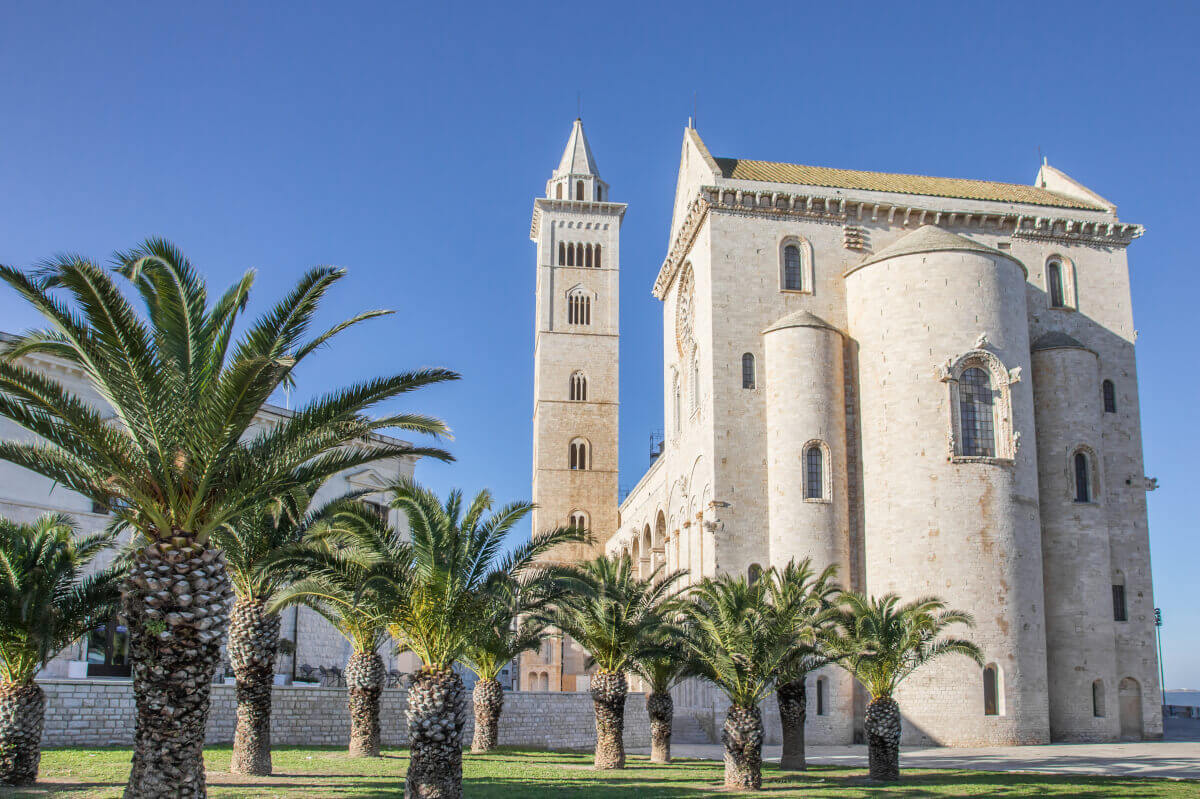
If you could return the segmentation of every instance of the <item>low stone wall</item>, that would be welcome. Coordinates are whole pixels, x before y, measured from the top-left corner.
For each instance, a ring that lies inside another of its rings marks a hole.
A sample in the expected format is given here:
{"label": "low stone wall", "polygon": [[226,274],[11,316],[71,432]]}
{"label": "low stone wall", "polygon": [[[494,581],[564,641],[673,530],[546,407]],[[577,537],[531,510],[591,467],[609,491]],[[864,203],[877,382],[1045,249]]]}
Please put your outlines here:
{"label": "low stone wall", "polygon": [[[135,710],[131,684],[127,681],[88,680],[39,680],[47,699],[43,746],[132,746]],[[506,692],[499,739],[501,745],[551,749],[591,749],[595,742],[594,717],[589,693]],[[272,743],[283,745],[346,745],[350,736],[346,689],[307,687],[275,686],[272,701]],[[214,685],[206,739],[209,744],[232,742],[236,715],[235,687],[228,685]],[[407,746],[408,734],[405,714],[407,690],[384,690],[381,701],[381,725],[384,746]],[[625,744],[629,747],[649,747],[649,728],[644,694],[630,694],[626,707]],[[468,697],[468,726],[464,742],[469,744],[473,729],[473,711]]]}

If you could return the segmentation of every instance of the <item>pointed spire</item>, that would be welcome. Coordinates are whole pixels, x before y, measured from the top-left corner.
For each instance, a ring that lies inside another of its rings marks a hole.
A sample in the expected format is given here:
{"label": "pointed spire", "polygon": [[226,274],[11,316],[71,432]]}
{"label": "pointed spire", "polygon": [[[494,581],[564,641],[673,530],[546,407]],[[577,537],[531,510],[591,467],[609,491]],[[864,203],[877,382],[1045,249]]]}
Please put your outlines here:
{"label": "pointed spire", "polygon": [[574,122],[571,134],[558,167],[555,171],[553,177],[557,178],[567,175],[589,175],[599,178],[598,169],[584,133],[581,119],[577,118]]}

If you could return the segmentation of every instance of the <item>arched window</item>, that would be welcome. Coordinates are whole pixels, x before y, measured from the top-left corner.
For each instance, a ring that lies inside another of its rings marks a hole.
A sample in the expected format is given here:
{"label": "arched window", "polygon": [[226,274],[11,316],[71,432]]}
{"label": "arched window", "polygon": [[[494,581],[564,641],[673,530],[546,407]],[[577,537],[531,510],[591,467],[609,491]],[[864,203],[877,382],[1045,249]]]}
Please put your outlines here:
{"label": "arched window", "polygon": [[1115,387],[1111,380],[1105,379],[1102,384],[1102,388],[1104,411],[1108,413],[1116,413]]}
{"label": "arched window", "polygon": [[817,678],[816,683],[816,715],[821,716],[828,715],[828,686],[829,682],[827,677],[823,676]]}
{"label": "arched window", "polygon": [[988,664],[983,671],[984,714],[988,716],[995,716],[1000,715],[999,688],[999,678],[997,665]]}
{"label": "arched window", "polygon": [[1103,681],[1098,679],[1093,682],[1092,689],[1093,716],[1099,718],[1106,716],[1105,707],[1105,689]]}
{"label": "arched window", "polygon": [[1060,261],[1054,260],[1047,263],[1047,280],[1051,307],[1058,308],[1066,307],[1063,273],[1063,266]]}
{"label": "arched window", "polygon": [[590,325],[590,316],[591,298],[586,294],[578,289],[568,294],[568,323],[578,325]]}
{"label": "arched window", "polygon": [[587,381],[586,377],[582,372],[576,371],[570,376],[569,393],[569,399],[572,401],[587,401]]}
{"label": "arched window", "polygon": [[569,470],[590,470],[590,450],[588,442],[584,439],[578,438],[571,441],[569,448]]}
{"label": "arched window", "polygon": [[672,411],[674,431],[677,436],[681,429],[682,411],[682,396],[679,377],[678,373],[673,370],[672,375],[672,385],[673,407]]}
{"label": "arched window", "polygon": [[563,188],[561,182],[556,187],[556,199],[562,199],[563,195]]}
{"label": "arched window", "polygon": [[601,268],[601,245],[597,243],[594,247],[594,267],[598,269]]}
{"label": "arched window", "polygon": [[752,563],[748,569],[748,582],[753,585],[761,577],[762,571],[762,567],[756,563]]}
{"label": "arched window", "polygon": [[789,244],[784,247],[783,254],[783,289],[790,291],[799,291],[803,290],[802,262],[800,248],[795,244]]}
{"label": "arched window", "polygon": [[1090,467],[1088,457],[1084,452],[1077,452],[1073,459],[1075,486],[1075,503],[1087,503],[1092,501],[1092,492],[1090,484]]}
{"label": "arched window", "polygon": [[809,499],[824,499],[824,461],[822,448],[817,444],[811,444],[804,453],[805,463],[805,475],[804,498]]}
{"label": "arched window", "polygon": [[568,243],[566,246],[566,266],[575,266],[575,250],[573,244]]}
{"label": "arched window", "polygon": [[575,247],[576,251],[575,256],[575,266],[584,266],[584,245],[581,243],[576,243]]}
{"label": "arched window", "polygon": [[566,246],[564,242],[560,242],[559,246],[558,257],[558,265],[562,266],[566,264]]}
{"label": "arched window", "polygon": [[589,525],[588,516],[584,511],[577,510],[570,513],[569,520],[569,526],[581,530],[586,530],[590,529]]}
{"label": "arched window", "polygon": [[995,437],[994,433],[993,394],[990,376],[985,370],[977,367],[971,367],[964,371],[959,381],[959,405],[962,440],[962,454],[966,456],[995,457]]}
{"label": "arched window", "polygon": [[585,261],[584,265],[588,268],[593,268],[593,249],[591,244],[588,244],[585,249]]}
{"label": "arched window", "polygon": [[576,182],[576,200],[580,201],[584,201],[584,182],[580,180]]}
{"label": "arched window", "polygon": [[750,353],[744,353],[742,357],[742,385],[743,389],[753,389],[756,387],[755,362],[754,355]]}

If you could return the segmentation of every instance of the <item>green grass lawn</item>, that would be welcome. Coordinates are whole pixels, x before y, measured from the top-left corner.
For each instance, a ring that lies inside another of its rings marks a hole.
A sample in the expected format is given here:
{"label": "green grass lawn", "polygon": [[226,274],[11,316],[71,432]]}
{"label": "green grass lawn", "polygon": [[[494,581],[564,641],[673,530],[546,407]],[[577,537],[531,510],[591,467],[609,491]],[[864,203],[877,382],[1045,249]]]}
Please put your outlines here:
{"label": "green grass lawn", "polygon": [[[600,773],[590,770],[591,754],[504,750],[490,755],[464,755],[465,792],[468,799],[561,799],[568,796],[595,799],[660,799],[711,796],[753,796],[723,791],[721,763],[683,760],[669,765],[653,765],[644,757],[631,757],[625,771]],[[783,773],[770,764],[764,770],[764,796],[845,799],[853,797],[1161,797],[1197,797],[1198,783],[1150,779],[1078,777],[942,770],[906,770],[901,783],[887,788],[869,784],[862,769],[819,767],[800,775]],[[230,747],[214,747],[207,750],[209,796],[215,799],[319,797],[365,799],[400,798],[408,752],[394,749],[378,759],[349,759],[341,749],[280,747],[274,751],[275,776],[261,778],[239,778],[228,774]],[[70,799],[109,799],[120,796],[131,758],[129,749],[49,749],[43,753],[39,785],[32,789],[0,789],[0,797],[11,799],[54,796]]]}

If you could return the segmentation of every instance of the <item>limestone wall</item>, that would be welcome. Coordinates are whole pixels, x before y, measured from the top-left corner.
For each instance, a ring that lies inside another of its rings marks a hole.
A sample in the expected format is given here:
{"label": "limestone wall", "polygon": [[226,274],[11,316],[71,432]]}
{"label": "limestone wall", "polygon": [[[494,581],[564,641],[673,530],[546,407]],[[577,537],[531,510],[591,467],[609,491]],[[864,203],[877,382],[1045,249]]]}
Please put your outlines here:
{"label": "limestone wall", "polygon": [[[862,267],[846,277],[851,333],[859,343],[862,386],[862,436],[867,588],[873,595],[896,592],[905,600],[934,594],[975,615],[975,629],[952,631],[969,636],[1000,671],[1000,712],[984,715],[982,669],[962,656],[947,657],[918,670],[897,690],[897,699],[912,723],[905,726],[906,741],[966,744],[1033,744],[1049,740],[1042,570],[1036,456],[1024,274],[1018,263],[997,253],[938,252],[896,255]],[[958,410],[954,382],[968,363],[986,372],[993,388],[995,452],[988,458],[951,449]]]}
{"label": "limestone wall", "polygon": [[[134,727],[134,700],[130,682],[47,680],[40,683],[47,696],[43,746],[131,746]],[[506,692],[499,739],[500,745],[555,749],[589,749],[595,742],[593,707],[588,693]],[[272,740],[277,745],[345,745],[350,735],[345,689],[278,687],[273,691]],[[232,742],[236,704],[234,686],[214,685],[206,741],[211,744]],[[381,708],[381,725],[384,746],[407,746],[406,690],[384,690]],[[625,744],[629,747],[649,747],[649,733],[644,694],[630,694],[626,707]],[[473,730],[473,714],[468,697],[468,726],[464,740],[469,743]]]}

